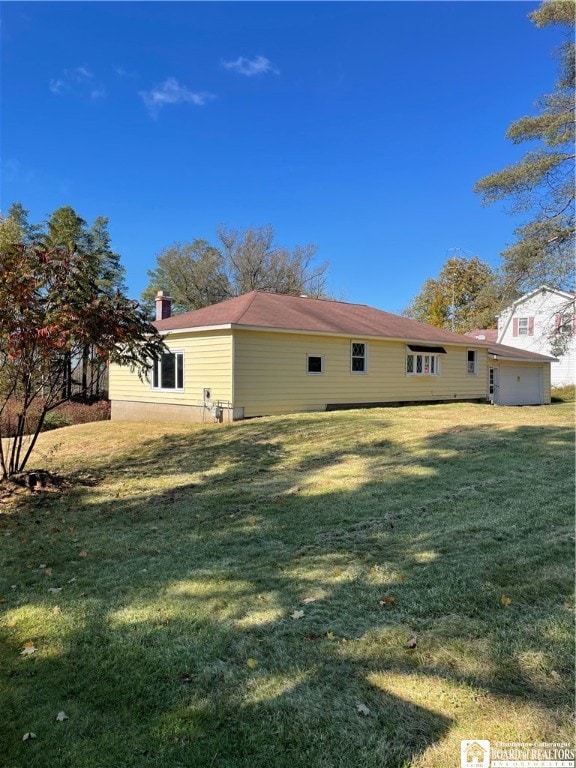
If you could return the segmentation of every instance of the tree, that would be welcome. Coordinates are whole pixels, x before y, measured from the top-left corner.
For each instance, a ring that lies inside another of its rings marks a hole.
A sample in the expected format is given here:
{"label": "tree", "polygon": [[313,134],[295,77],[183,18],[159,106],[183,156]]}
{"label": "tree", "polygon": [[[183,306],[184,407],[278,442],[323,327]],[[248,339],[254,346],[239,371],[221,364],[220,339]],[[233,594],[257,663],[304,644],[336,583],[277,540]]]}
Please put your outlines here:
{"label": "tree", "polygon": [[497,277],[489,265],[481,261],[478,257],[468,258],[457,256],[448,259],[437,277],[426,280],[420,292],[412,301],[405,312],[408,317],[441,328],[463,333],[474,328],[493,327],[496,322],[496,315],[499,309],[499,297]]}
{"label": "tree", "polygon": [[107,291],[100,286],[97,259],[86,260],[81,252],[70,247],[78,223],[68,212],[61,217],[63,240],[50,227],[44,242],[30,243],[15,219],[0,219],[0,266],[3,279],[0,283],[0,478],[5,479],[23,471],[27,464],[47,414],[69,398],[69,394],[63,384],[62,358],[70,360],[73,368],[81,364],[83,350],[90,346],[98,360],[110,360],[134,367],[143,375],[164,349],[163,342],[140,308],[119,291]]}
{"label": "tree", "polygon": [[172,297],[175,311],[185,311],[203,307],[252,290],[260,290],[295,295],[305,294],[318,297],[325,295],[328,262],[315,265],[316,246],[296,246],[291,250],[274,244],[274,232],[271,226],[254,227],[243,230],[236,230],[222,225],[217,229],[218,247],[214,247],[204,240],[195,240],[188,244],[176,243],[158,254],[156,268],[148,272],[149,283],[142,295],[144,305],[152,311],[157,290],[162,290]]}
{"label": "tree", "polygon": [[504,289],[508,299],[516,292],[525,292],[546,284],[559,288],[572,289],[574,285],[574,146],[575,132],[574,109],[575,81],[575,45],[570,36],[573,32],[575,20],[575,8],[573,0],[545,0],[539,9],[529,15],[538,28],[554,24],[562,25],[568,34],[559,52],[560,74],[553,92],[542,97],[539,102],[540,114],[520,118],[509,127],[507,135],[515,145],[525,142],[536,145],[518,162],[479,180],[475,187],[486,205],[509,197],[513,202],[512,213],[526,213],[526,218],[515,231],[516,242],[502,253],[504,264]]}
{"label": "tree", "polygon": [[213,247],[205,240],[197,239],[188,244],[176,243],[160,252],[157,257],[156,268],[148,271],[149,285],[142,294],[143,305],[152,313],[154,308],[154,301],[158,290],[163,290],[172,298],[174,311],[182,312],[216,303],[230,297],[233,293],[226,272],[223,257],[219,250]]}
{"label": "tree", "polygon": [[[98,216],[90,228],[71,206],[64,206],[55,210],[50,216],[47,223],[47,230],[43,232],[40,226],[31,227],[27,223],[27,216],[23,218],[21,214],[22,208],[21,204],[14,204],[10,210],[9,218],[15,214],[23,231],[31,230],[34,236],[26,238],[28,243],[40,243],[42,247],[48,250],[57,249],[77,256],[86,266],[86,274],[95,275],[95,286],[111,295],[118,291],[125,293],[125,271],[120,262],[119,254],[112,252],[108,230],[108,218]],[[105,363],[96,359],[90,346],[86,346],[82,353],[82,366],[75,366],[68,352],[63,353],[62,365],[65,372],[63,379],[63,389],[68,400],[79,386],[85,400],[100,396],[100,386],[105,368]],[[75,381],[72,372],[73,367],[78,377]]]}
{"label": "tree", "polygon": [[305,246],[298,245],[292,250],[274,244],[274,231],[270,225],[240,231],[221,225],[217,231],[221,245],[230,282],[234,288],[234,295],[256,290],[293,295],[305,294],[317,297],[324,295],[327,278],[328,263],[324,262],[314,267],[314,260],[317,250],[316,246],[309,244]]}

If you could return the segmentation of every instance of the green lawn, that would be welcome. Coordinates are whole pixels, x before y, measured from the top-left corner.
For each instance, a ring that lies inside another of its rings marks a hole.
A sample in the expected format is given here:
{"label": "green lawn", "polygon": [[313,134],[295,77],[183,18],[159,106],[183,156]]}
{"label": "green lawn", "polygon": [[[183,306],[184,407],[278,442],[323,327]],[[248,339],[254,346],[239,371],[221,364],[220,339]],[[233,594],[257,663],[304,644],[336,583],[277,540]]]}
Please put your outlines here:
{"label": "green lawn", "polygon": [[59,471],[72,481],[67,491],[17,495],[0,503],[0,765],[4,768],[299,768],[447,768],[460,765],[460,739],[563,743],[572,740],[573,660],[574,488],[573,405],[564,403],[542,408],[498,408],[476,404],[337,412],[258,419],[228,426],[149,425],[108,422],[71,427],[42,435],[33,465]]}

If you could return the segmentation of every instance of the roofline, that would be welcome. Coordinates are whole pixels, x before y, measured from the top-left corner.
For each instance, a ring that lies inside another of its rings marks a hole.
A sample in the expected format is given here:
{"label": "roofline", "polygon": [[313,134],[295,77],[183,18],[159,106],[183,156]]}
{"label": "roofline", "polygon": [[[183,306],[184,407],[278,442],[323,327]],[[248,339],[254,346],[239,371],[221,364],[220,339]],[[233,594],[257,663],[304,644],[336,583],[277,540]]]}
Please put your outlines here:
{"label": "roofline", "polygon": [[405,343],[442,344],[455,346],[488,348],[492,342],[480,340],[470,337],[460,342],[442,339],[428,339],[420,337],[411,337],[403,336],[397,337],[339,331],[329,331],[286,328],[273,328],[265,326],[253,326],[236,323],[229,323],[217,325],[190,327],[159,330],[160,335],[167,335],[177,333],[207,332],[221,330],[237,330],[261,332],[318,336],[325,336],[339,338],[351,338],[400,342]]}
{"label": "roofline", "polygon": [[574,300],[576,296],[574,293],[560,289],[553,288],[547,285],[544,285],[520,297],[505,308],[498,316],[502,315],[513,307],[522,303],[542,291],[546,291],[560,295],[570,300]]}
{"label": "roofline", "polygon": [[559,362],[557,358],[542,355],[538,355],[538,357],[533,357],[527,358],[522,357],[509,356],[488,350],[488,355],[493,358],[499,360],[506,360],[516,362],[524,362],[535,363],[539,362],[543,363],[550,362]]}

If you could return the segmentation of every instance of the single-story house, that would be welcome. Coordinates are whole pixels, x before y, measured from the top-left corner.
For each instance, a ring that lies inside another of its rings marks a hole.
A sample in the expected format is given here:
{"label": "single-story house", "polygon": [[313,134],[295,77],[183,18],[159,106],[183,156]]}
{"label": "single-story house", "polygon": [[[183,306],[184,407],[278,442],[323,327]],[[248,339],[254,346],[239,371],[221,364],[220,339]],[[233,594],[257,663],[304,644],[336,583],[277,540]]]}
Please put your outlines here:
{"label": "single-story house", "polygon": [[550,357],[480,340],[421,323],[364,305],[255,291],[210,306],[171,317],[170,300],[160,292],[157,299],[157,327],[170,351],[158,360],[144,383],[133,370],[113,364],[110,369],[110,395],[113,419],[200,421],[241,419],[247,417],[295,412],[332,410],[338,408],[463,401],[491,402],[507,405],[550,404]]}

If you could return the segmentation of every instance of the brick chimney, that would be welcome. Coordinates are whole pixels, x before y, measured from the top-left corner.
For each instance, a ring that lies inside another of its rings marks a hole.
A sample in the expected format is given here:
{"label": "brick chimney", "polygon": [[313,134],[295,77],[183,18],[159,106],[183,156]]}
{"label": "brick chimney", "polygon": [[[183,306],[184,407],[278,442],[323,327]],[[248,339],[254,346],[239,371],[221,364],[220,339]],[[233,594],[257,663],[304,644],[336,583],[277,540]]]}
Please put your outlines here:
{"label": "brick chimney", "polygon": [[156,321],[162,320],[171,317],[171,303],[172,299],[168,296],[164,296],[164,291],[158,291],[155,301],[156,309]]}

